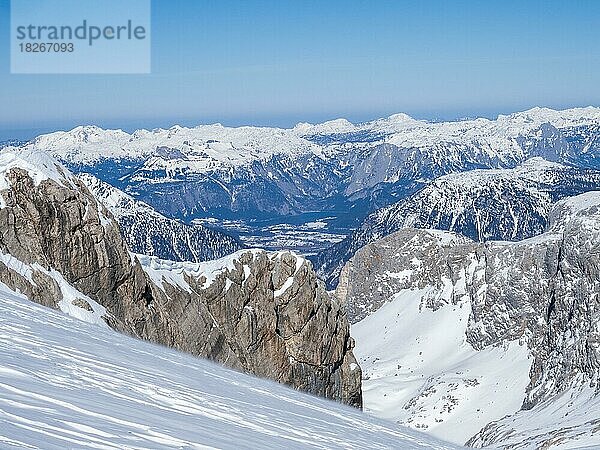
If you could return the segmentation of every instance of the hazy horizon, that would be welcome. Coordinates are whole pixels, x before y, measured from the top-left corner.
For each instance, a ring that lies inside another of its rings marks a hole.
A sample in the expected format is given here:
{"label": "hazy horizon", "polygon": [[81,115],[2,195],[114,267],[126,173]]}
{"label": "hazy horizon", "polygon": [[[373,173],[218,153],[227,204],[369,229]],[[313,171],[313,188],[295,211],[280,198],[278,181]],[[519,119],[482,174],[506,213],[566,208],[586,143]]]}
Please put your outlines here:
{"label": "hazy horizon", "polygon": [[[206,3],[181,0],[175,9],[167,0],[152,1],[152,73],[136,75],[10,75],[8,46],[0,46],[0,101],[5,106],[0,112],[0,138],[27,138],[42,132],[87,124],[128,129],[217,122],[229,125],[257,125],[290,126],[299,121],[318,122],[341,117],[360,122],[400,112],[431,120],[452,120],[474,116],[493,117],[542,105],[558,109],[600,103],[598,84],[600,57],[597,50],[600,32],[595,19],[600,16],[600,2],[584,1],[569,3],[557,0],[520,2],[515,0],[482,2],[433,0],[422,2],[307,1],[294,3],[269,0]],[[9,0],[0,0],[0,36],[9,41]]]}
{"label": "hazy horizon", "polygon": [[407,114],[415,119],[434,122],[472,120],[478,118],[496,119],[500,115],[505,115],[524,111],[537,107],[561,110],[576,108],[596,107],[596,105],[586,104],[576,105],[558,106],[536,105],[513,110],[499,110],[495,112],[487,112],[467,114],[455,113],[457,114],[421,113],[413,114],[403,111],[383,112],[379,115],[365,116],[340,115],[311,120],[304,118],[289,118],[283,117],[253,121],[241,119],[214,119],[198,120],[186,119],[169,121],[168,119],[151,121],[137,120],[121,120],[90,122],[75,122],[52,125],[47,124],[37,127],[28,127],[9,129],[0,129],[0,142],[10,140],[30,140],[40,135],[58,131],[68,131],[79,126],[97,126],[104,129],[120,129],[129,133],[142,129],[150,130],[158,128],[167,129],[173,126],[193,127],[198,125],[221,124],[227,127],[251,126],[262,127],[292,128],[299,123],[304,122],[315,124],[338,119],[346,119],[355,124],[363,123],[401,113]]}

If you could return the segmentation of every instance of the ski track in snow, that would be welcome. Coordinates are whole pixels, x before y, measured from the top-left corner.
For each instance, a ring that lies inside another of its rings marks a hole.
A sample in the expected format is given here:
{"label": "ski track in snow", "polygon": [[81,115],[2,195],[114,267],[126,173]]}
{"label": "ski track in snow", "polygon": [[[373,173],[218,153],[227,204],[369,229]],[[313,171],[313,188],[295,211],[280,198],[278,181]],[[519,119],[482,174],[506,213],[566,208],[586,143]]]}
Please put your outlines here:
{"label": "ski track in snow", "polygon": [[209,448],[391,448],[414,449],[430,448],[445,449],[455,447],[430,437],[369,416],[346,406],[303,394],[272,382],[232,371],[207,361],[122,335],[99,326],[83,322],[30,302],[0,284],[0,448],[41,448],[45,450],[72,448],[118,449]]}

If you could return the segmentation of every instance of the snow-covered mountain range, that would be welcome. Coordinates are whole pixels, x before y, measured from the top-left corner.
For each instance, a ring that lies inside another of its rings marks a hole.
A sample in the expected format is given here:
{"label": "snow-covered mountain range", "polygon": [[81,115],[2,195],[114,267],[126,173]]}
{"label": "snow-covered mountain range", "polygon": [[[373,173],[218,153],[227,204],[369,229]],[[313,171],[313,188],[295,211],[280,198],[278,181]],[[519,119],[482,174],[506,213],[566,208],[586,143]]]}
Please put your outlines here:
{"label": "snow-covered mountain range", "polygon": [[537,236],[515,242],[508,241],[479,243],[460,235],[445,231],[405,228],[363,247],[343,269],[336,294],[348,304],[356,342],[356,353],[363,368],[365,408],[375,414],[456,442],[478,447],[489,445],[505,448],[571,448],[600,445],[598,398],[599,393],[600,339],[598,298],[600,294],[600,192],[596,191],[561,200],[550,210],[547,231]]}
{"label": "snow-covered mountain range", "polygon": [[337,120],[318,125],[300,124],[291,129],[250,127],[230,128],[219,125],[204,125],[193,128],[173,127],[169,129],[140,130],[131,134],[118,130],[104,130],[91,126],[40,136],[25,146],[51,153],[73,170],[89,172],[149,204],[165,215],[187,220],[210,217],[229,219],[259,218],[302,214],[311,211],[351,211],[356,220],[415,191],[438,176],[479,168],[510,168],[538,155],[548,160],[593,168],[599,166],[598,132],[600,125],[600,109],[590,107],[559,111],[538,108],[490,120],[484,119],[437,123],[415,120],[403,114],[356,125],[344,120]]}
{"label": "snow-covered mountain range", "polygon": [[342,267],[358,249],[371,242],[406,227],[429,228],[456,232],[477,241],[498,240],[516,241],[541,234],[546,228],[550,211],[554,203],[560,199],[600,188],[600,170],[582,168],[547,161],[539,157],[535,157],[512,169],[480,169],[446,175],[438,178],[419,191],[389,206],[380,209],[368,216],[358,228],[342,241],[320,252],[314,259],[317,270],[330,286],[335,286]]}

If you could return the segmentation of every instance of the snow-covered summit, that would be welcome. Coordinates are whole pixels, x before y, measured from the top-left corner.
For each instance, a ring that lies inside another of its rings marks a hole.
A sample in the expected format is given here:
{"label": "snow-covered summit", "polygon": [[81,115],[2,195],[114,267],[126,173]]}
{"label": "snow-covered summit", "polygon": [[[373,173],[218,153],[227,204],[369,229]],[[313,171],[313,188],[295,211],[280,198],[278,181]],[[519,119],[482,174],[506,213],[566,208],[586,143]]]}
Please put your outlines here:
{"label": "snow-covered summit", "polygon": [[328,134],[345,133],[354,131],[356,127],[353,123],[344,118],[340,118],[317,124],[305,123],[305,122],[297,124],[293,129],[293,131],[300,135]]}
{"label": "snow-covered summit", "polygon": [[562,128],[572,126],[586,125],[600,122],[600,108],[589,106],[588,107],[574,108],[562,110],[558,110],[542,107],[535,107],[522,112],[518,112],[508,115],[499,115],[497,120],[500,122],[509,122],[536,125],[543,123],[550,123],[558,128]]}
{"label": "snow-covered summit", "polygon": [[25,145],[25,148],[40,150],[45,151],[67,161],[78,159],[85,159],[92,154],[104,155],[107,157],[120,157],[124,147],[130,137],[127,133],[121,130],[105,130],[96,126],[80,126],[68,131],[59,131],[39,136],[34,139]]}
{"label": "snow-covered summit", "polygon": [[365,123],[363,126],[366,130],[373,132],[379,132],[383,134],[399,133],[411,129],[425,126],[428,122],[424,120],[417,120],[404,113],[396,113],[384,118]]}
{"label": "snow-covered summit", "polygon": [[319,124],[301,123],[298,124],[292,129],[298,134],[302,136],[327,135],[334,134],[343,134],[359,132],[366,132],[388,134],[402,131],[406,129],[426,124],[426,121],[417,120],[404,113],[397,113],[386,117],[358,124],[355,124],[343,118],[327,121]]}
{"label": "snow-covered summit", "polygon": [[494,154],[500,154],[518,151],[517,147],[512,140],[520,136],[525,136],[543,125],[548,124],[559,129],[579,126],[600,124],[600,108],[590,107],[586,108],[576,108],[559,111],[546,108],[535,108],[530,110],[509,115],[499,115],[496,120],[480,119],[444,122],[421,122],[416,126],[393,133],[388,137],[388,142],[403,147],[422,147],[446,141],[466,144],[471,144],[475,141],[483,141],[490,147],[496,147]]}
{"label": "snow-covered summit", "polygon": [[442,139],[454,137],[464,134],[468,137],[473,137],[491,133],[500,135],[513,136],[523,134],[543,124],[548,123],[558,128],[563,128],[594,124],[600,124],[600,108],[590,106],[583,108],[576,108],[561,110],[537,107],[528,110],[507,115],[500,115],[494,120],[482,118],[435,122],[415,119],[405,113],[399,113],[383,118],[358,124],[354,124],[345,119],[337,119],[318,124],[300,123],[293,128],[296,133],[306,136],[320,134],[332,134],[356,132],[377,132],[387,135],[392,143],[408,141],[414,138],[413,133],[421,133],[424,140],[428,135]]}
{"label": "snow-covered summit", "polygon": [[25,147],[47,151],[60,159],[71,163],[90,164],[107,159],[130,159],[141,158],[173,152],[185,159],[211,159],[226,165],[238,165],[257,159],[263,159],[277,153],[296,154],[310,152],[319,153],[318,147],[300,137],[291,130],[261,127],[241,127],[233,128],[225,127],[220,124],[202,125],[192,128],[174,126],[168,129],[138,130],[130,134],[120,130],[105,130],[95,126],[81,126],[69,131],[60,131],[40,136],[25,145]]}
{"label": "snow-covered summit", "polygon": [[72,185],[72,174],[64,167],[45,152],[27,148],[21,149],[10,147],[0,151],[0,190],[5,189],[9,186],[5,176],[13,169],[18,168],[25,170],[30,176],[37,186],[44,180],[51,179],[62,185]]}

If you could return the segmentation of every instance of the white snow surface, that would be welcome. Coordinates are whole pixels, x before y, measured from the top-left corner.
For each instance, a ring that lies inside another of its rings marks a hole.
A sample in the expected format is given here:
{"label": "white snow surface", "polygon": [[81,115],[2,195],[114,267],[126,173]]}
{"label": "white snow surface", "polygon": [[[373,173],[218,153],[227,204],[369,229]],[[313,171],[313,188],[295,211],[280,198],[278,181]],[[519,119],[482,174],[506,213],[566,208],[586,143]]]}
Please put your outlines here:
{"label": "white snow surface", "polygon": [[154,154],[158,151],[169,152],[175,150],[185,153],[187,161],[177,160],[173,161],[157,158],[155,162],[164,164],[177,163],[199,170],[210,169],[216,164],[234,166],[258,159],[264,159],[274,154],[320,153],[319,147],[302,138],[291,130],[277,128],[257,127],[225,127],[220,124],[200,125],[193,128],[174,126],[168,129],[138,130],[130,134],[121,130],[107,130],[94,126],[81,126],[69,131],[60,131],[40,136],[26,144],[26,148],[42,149],[66,161],[90,164],[109,158],[144,158]]}
{"label": "white snow surface", "polygon": [[[455,304],[449,302],[435,311],[424,306],[421,299],[428,297],[444,296],[446,292],[433,292],[434,288],[426,287],[419,290],[402,290],[388,303],[352,327],[351,332],[356,341],[355,354],[363,370],[363,391],[365,410],[379,417],[391,420],[462,445],[488,423],[518,411],[521,407],[529,380],[528,375],[531,364],[527,347],[514,341],[503,347],[495,347],[477,351],[467,342],[465,333],[471,309],[466,296]],[[448,291],[453,286],[447,279]]]}
{"label": "white snow surface", "polygon": [[0,262],[4,264],[7,268],[14,271],[29,281],[33,283],[33,271],[31,266],[22,262],[13,256],[9,254],[5,254],[0,252]]}
{"label": "white snow surface", "polygon": [[598,225],[600,222],[600,191],[590,191],[586,193],[564,199],[556,203],[554,210],[555,214],[550,217],[549,229],[560,231],[568,223],[576,220],[580,224],[592,229],[598,230]]}
{"label": "white snow surface", "polygon": [[[33,266],[38,270],[42,271],[54,279],[61,290],[62,299],[58,303],[60,310],[72,317],[108,328],[108,326],[103,318],[107,315],[106,309],[101,305],[96,302],[89,297],[79,291],[66,281],[62,275],[54,269],[47,271],[37,264]],[[77,305],[77,300],[83,300],[89,305],[92,310],[92,312]]]}
{"label": "white snow surface", "polygon": [[587,214],[591,208],[595,208],[600,209],[600,191],[591,191],[571,197],[568,197],[558,202],[557,201],[557,206],[565,206],[571,209],[573,213],[580,213],[584,212]]}
{"label": "white snow surface", "polygon": [[535,450],[548,447],[550,442],[552,450],[567,449],[598,449],[600,441],[598,434],[598,421],[595,412],[600,410],[600,399],[596,394],[594,388],[590,387],[588,383],[581,382],[578,386],[574,386],[570,389],[551,399],[535,406],[532,410],[520,411],[499,421],[500,427],[496,432],[502,435],[502,445],[508,448],[527,450]]}
{"label": "white snow surface", "polygon": [[[17,149],[11,147],[0,151],[0,191],[9,188],[9,183],[6,177],[9,172],[13,169],[18,168],[25,170],[30,176],[37,187],[43,180],[51,179],[58,183],[68,187],[73,187],[73,185],[70,172],[44,152],[33,149]],[[0,208],[5,205],[0,196]]]}
{"label": "white snow surface", "polygon": [[107,130],[94,126],[80,126],[68,131],[61,131],[39,136],[25,145],[25,149],[44,150],[64,161],[91,165],[106,159],[145,159],[145,170],[165,170],[167,179],[178,173],[205,173],[217,169],[229,169],[280,154],[292,156],[311,154],[324,158],[339,151],[354,151],[363,145],[371,146],[370,141],[351,145],[320,145],[310,141],[312,136],[357,133],[375,134],[380,141],[406,148],[417,148],[435,154],[441,143],[466,146],[478,143],[483,156],[508,160],[523,157],[523,150],[515,139],[534,131],[546,123],[558,128],[600,124],[600,108],[590,106],[559,111],[540,107],[508,115],[499,115],[495,121],[483,118],[446,122],[431,122],[415,119],[402,113],[356,125],[342,118],[318,124],[300,123],[291,129],[247,126],[231,128],[220,124],[204,125],[188,128],[176,125],[168,129],[138,130],[130,134],[121,130]]}
{"label": "white snow surface", "polygon": [[353,448],[449,449],[455,447],[423,434],[371,417],[352,408],[303,394],[272,382],[232,371],[207,361],[122,335],[72,318],[30,302],[0,284],[0,447],[53,450],[70,448],[119,449],[183,449],[206,448],[240,449]]}

